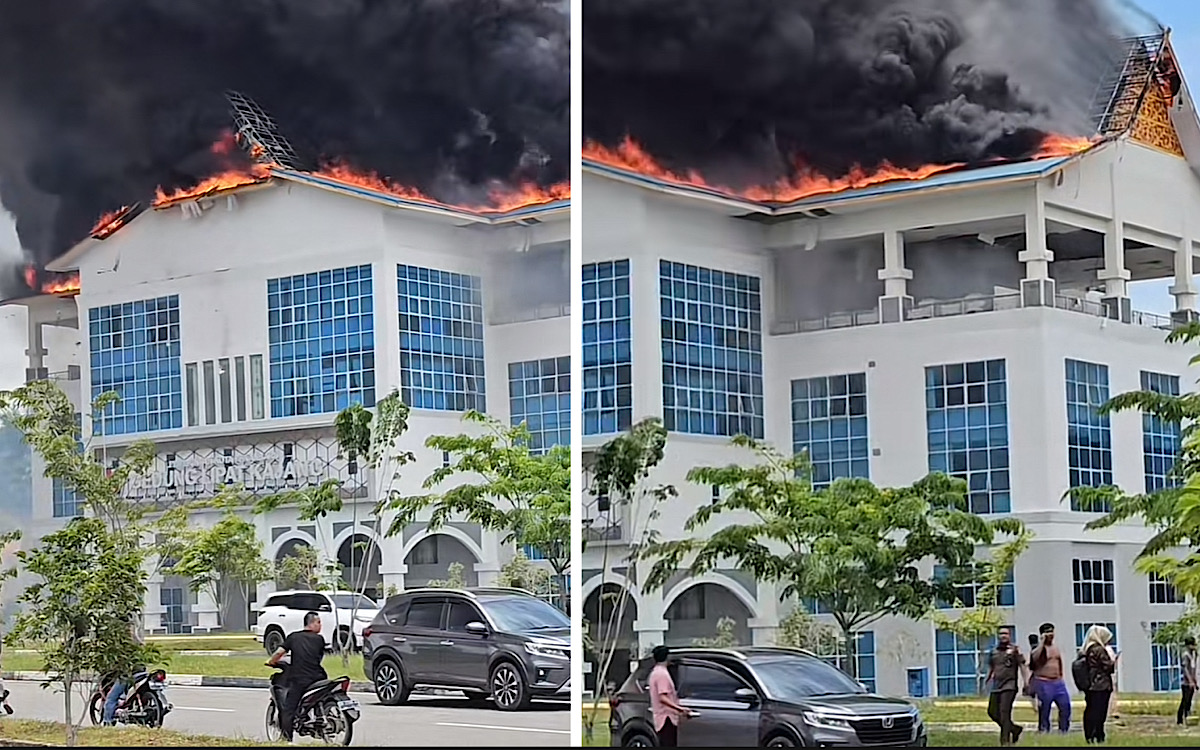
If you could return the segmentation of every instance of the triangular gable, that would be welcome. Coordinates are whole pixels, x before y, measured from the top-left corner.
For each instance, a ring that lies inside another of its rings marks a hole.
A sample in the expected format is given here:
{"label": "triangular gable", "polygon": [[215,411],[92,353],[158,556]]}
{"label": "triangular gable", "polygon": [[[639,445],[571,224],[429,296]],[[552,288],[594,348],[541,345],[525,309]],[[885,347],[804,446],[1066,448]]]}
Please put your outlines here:
{"label": "triangular gable", "polygon": [[1125,39],[1124,51],[1108,74],[1101,80],[1093,101],[1092,114],[1098,135],[1105,137],[1127,137],[1136,142],[1182,158],[1188,158],[1178,127],[1177,102],[1185,91],[1182,75],[1171,47],[1169,30],[1164,29],[1157,33]]}

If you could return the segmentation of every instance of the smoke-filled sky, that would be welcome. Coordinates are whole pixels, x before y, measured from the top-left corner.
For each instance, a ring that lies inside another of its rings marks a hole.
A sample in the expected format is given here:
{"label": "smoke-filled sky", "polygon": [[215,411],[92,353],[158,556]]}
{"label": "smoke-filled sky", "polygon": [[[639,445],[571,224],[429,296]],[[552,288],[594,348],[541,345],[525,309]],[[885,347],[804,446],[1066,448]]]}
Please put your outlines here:
{"label": "smoke-filled sky", "polygon": [[875,166],[885,160],[904,167],[1027,155],[1047,131],[1080,135],[1088,133],[1087,109],[1119,35],[1127,33],[1103,0],[666,0],[587,0],[583,6],[585,136],[611,146],[629,135],[666,165],[749,182],[776,176],[801,161],[831,176],[842,176],[852,165]]}
{"label": "smoke-filled sky", "polygon": [[43,264],[85,235],[102,213],[153,195],[156,187],[190,186],[217,168],[210,147],[232,123],[223,91],[234,89],[249,95],[270,113],[310,167],[323,160],[338,160],[451,201],[480,197],[491,180],[560,182],[569,175],[569,26],[561,0],[23,0],[0,0],[0,204],[15,215],[23,249]]}

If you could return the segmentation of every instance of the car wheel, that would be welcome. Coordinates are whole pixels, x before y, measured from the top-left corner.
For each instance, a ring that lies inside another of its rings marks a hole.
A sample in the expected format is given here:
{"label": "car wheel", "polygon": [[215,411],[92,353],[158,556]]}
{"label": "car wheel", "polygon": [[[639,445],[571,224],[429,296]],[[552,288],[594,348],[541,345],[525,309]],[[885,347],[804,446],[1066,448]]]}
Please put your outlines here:
{"label": "car wheel", "polygon": [[524,709],[528,705],[529,697],[524,678],[517,667],[510,662],[501,662],[493,668],[490,681],[492,698],[497,708],[506,711],[515,711]]}
{"label": "car wheel", "polygon": [[655,747],[656,744],[651,737],[641,732],[634,732],[625,736],[621,746],[626,747]]}
{"label": "car wheel", "polygon": [[402,671],[398,664],[390,659],[381,659],[374,667],[372,676],[376,695],[382,705],[395,706],[404,703],[407,699],[412,686],[406,684]]}
{"label": "car wheel", "polygon": [[268,654],[274,654],[278,649],[282,647],[284,640],[284,634],[279,630],[274,628],[265,632],[263,641],[265,649]]}
{"label": "car wheel", "polygon": [[778,734],[769,738],[765,746],[771,748],[797,747],[797,743],[789,736],[784,734]]}

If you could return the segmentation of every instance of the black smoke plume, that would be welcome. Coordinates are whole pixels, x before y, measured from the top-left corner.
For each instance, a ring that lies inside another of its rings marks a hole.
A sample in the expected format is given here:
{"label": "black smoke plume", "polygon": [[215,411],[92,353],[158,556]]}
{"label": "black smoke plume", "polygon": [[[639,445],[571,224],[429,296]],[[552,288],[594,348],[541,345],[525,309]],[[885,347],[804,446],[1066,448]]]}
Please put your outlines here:
{"label": "black smoke plume", "polygon": [[1089,107],[1101,78],[1124,49],[1118,39],[1129,35],[1125,18],[1101,0],[587,0],[583,5],[584,137],[612,147],[628,135],[668,168],[691,169],[732,183],[764,182],[788,175],[800,162],[830,177],[844,176],[853,165],[874,168],[885,162],[904,167],[1027,156],[1041,145],[1047,132],[1090,136]]}
{"label": "black smoke plume", "polygon": [[0,203],[16,217],[22,246],[41,265],[83,237],[102,213],[152,197],[156,188],[191,187],[220,166],[210,147],[233,125],[224,92],[232,88],[253,98],[275,121],[309,167],[333,159],[456,203],[466,195],[483,196],[491,181],[556,183],[569,175],[569,25],[564,4],[558,0],[0,0]]}

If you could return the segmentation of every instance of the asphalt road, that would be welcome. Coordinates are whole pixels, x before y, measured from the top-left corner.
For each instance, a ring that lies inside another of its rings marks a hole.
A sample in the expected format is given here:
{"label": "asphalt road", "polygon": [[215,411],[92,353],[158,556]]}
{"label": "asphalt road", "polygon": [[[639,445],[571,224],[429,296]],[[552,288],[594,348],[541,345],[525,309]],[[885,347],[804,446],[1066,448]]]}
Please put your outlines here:
{"label": "asphalt road", "polygon": [[[353,746],[427,746],[482,747],[568,746],[570,742],[570,712],[568,704],[536,703],[527,712],[509,713],[487,708],[470,708],[463,699],[413,696],[408,704],[396,707],[381,706],[370,692],[354,696],[362,705],[362,717],[355,725]],[[266,689],[194,687],[173,686],[168,688],[168,697],[175,709],[166,717],[165,728],[188,733],[266,740],[264,725],[267,699]],[[6,686],[11,692],[10,701],[17,718],[61,721],[63,708],[61,689],[53,693],[34,682],[7,681]]]}

